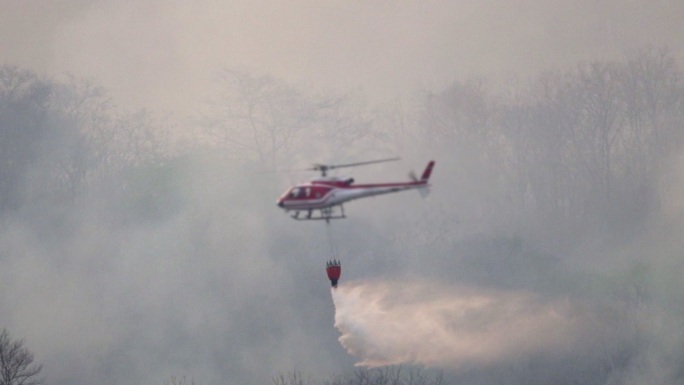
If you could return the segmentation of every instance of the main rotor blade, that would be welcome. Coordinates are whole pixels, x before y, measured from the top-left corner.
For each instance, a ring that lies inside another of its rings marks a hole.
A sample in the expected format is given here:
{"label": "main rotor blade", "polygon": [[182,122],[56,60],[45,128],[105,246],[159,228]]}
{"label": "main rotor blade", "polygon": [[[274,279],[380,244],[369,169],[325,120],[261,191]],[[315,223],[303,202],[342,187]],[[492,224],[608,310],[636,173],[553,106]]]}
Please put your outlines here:
{"label": "main rotor blade", "polygon": [[282,173],[297,172],[301,172],[315,170],[311,168],[286,168],[284,169],[259,170],[255,171],[254,170],[253,174],[271,174]]}
{"label": "main rotor blade", "polygon": [[[327,166],[328,169],[333,169],[337,168],[350,167],[364,165],[379,163],[385,162],[396,161],[402,159],[399,157],[394,157],[396,158],[391,158],[376,160],[360,162],[350,163],[346,164],[334,165]],[[322,165],[318,165],[316,166],[320,166]]]}

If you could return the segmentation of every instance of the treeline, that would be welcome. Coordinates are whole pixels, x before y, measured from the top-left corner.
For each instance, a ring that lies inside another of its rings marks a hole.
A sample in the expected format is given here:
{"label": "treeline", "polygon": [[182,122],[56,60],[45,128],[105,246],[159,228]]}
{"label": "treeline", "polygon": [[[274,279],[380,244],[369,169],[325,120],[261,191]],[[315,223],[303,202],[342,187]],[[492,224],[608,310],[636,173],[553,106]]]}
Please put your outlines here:
{"label": "treeline", "polygon": [[[665,163],[681,148],[684,116],[684,85],[681,71],[668,49],[647,48],[623,61],[581,63],[571,70],[544,73],[530,83],[491,89],[483,80],[456,82],[443,91],[422,96],[412,105],[391,105],[372,111],[358,95],[318,95],[274,78],[223,69],[217,76],[218,91],[204,114],[179,131],[192,132],[191,146],[219,147],[241,162],[255,162],[265,168],[368,155],[368,151],[400,152],[401,142],[419,145],[469,179],[461,181],[485,192],[474,203],[482,218],[505,216],[514,222],[537,217],[542,224],[550,218],[565,225],[587,221],[632,222],[658,203],[658,187]],[[180,124],[162,122],[147,110],[125,113],[115,107],[103,88],[72,76],[59,81],[42,78],[31,72],[6,65],[0,71],[0,212],[20,204],[38,189],[33,183],[49,184],[51,193],[73,194],[94,178],[129,165],[155,162],[178,153],[178,143],[172,143],[164,126]]]}
{"label": "treeline", "polygon": [[418,368],[395,366],[380,368],[358,368],[351,372],[345,374],[335,375],[328,379],[323,381],[316,381],[304,375],[300,372],[293,372],[286,374],[280,374],[273,378],[273,385],[314,385],[318,384],[329,385],[441,385],[445,383],[443,375],[441,371],[429,370],[423,370]]}
{"label": "treeline", "polygon": [[646,48],[623,61],[581,63],[571,70],[544,73],[528,84],[493,93],[483,81],[457,82],[444,91],[426,96],[421,114],[416,119],[418,129],[424,132],[431,147],[453,155],[456,165],[475,168],[481,174],[468,180],[483,192],[475,204],[482,217],[509,226],[514,223],[539,226],[534,232],[553,223],[564,235],[597,226],[622,227],[629,231],[640,224],[660,203],[663,184],[661,178],[667,178],[667,165],[682,148],[684,137],[684,85],[682,73],[670,52],[665,49]]}
{"label": "treeline", "polygon": [[[439,213],[447,223],[457,216],[470,231],[497,228],[527,236],[571,241],[585,233],[630,235],[655,216],[667,195],[668,169],[684,145],[684,77],[672,54],[666,49],[647,48],[621,61],[582,63],[570,70],[548,72],[527,83],[504,88],[476,80],[456,82],[444,90],[425,94],[410,103],[394,103],[373,110],[357,95],[317,94],[274,78],[227,70],[218,73],[218,91],[204,115],[183,121],[166,121],[146,110],[127,112],[116,106],[101,86],[78,78],[47,79],[28,70],[0,65],[0,218],[28,206],[50,207],[78,203],[78,198],[105,185],[125,192],[120,195],[137,199],[136,204],[115,206],[108,214],[137,213],[142,221],[147,209],[159,202],[158,197],[179,186],[160,182],[175,176],[162,168],[177,167],[185,149],[220,149],[236,168],[269,169],[329,161],[366,160],[377,155],[402,155],[401,149],[415,148],[439,161],[434,185],[454,198]],[[417,382],[380,371],[360,371],[332,380],[329,384],[398,383],[440,383],[442,378],[429,376]],[[299,383],[302,378],[277,377],[276,385]],[[39,214],[28,217],[38,223],[45,218]],[[186,135],[179,143],[170,133]],[[411,231],[426,231],[418,226],[411,226]],[[262,198],[252,204],[261,206]]]}
{"label": "treeline", "polygon": [[[406,368],[399,366],[392,366],[381,368],[358,368],[351,372],[344,374],[334,375],[325,380],[314,380],[310,375],[306,375],[301,372],[297,371],[286,373],[280,373],[272,378],[273,385],[314,385],[318,384],[329,385],[441,385],[445,383],[443,375],[441,371],[429,370],[424,370],[417,368]],[[173,376],[165,383],[168,385],[195,385],[195,381],[190,378],[178,376]]]}
{"label": "treeline", "polygon": [[14,210],[28,203],[69,200],[83,191],[85,187],[128,166],[159,161],[166,155],[167,144],[157,121],[150,112],[142,110],[131,113],[124,113],[117,109],[103,88],[88,81],[69,76],[61,80],[46,79],[31,71],[11,66],[1,66],[0,71],[0,214]]}

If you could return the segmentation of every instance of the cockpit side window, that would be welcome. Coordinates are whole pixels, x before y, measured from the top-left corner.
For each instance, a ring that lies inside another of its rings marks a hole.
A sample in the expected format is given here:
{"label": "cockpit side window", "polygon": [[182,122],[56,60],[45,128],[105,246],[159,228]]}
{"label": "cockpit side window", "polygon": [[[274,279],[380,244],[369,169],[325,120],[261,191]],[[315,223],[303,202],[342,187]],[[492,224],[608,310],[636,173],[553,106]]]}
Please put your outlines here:
{"label": "cockpit side window", "polygon": [[296,187],[294,189],[293,187],[289,194],[291,198],[297,198],[299,196],[300,192],[300,188]]}

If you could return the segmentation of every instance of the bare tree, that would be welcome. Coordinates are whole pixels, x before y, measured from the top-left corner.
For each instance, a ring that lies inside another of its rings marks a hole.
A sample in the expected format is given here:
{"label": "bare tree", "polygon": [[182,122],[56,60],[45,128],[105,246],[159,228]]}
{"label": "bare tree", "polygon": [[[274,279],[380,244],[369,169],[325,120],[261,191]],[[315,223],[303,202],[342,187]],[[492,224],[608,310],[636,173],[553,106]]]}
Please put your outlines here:
{"label": "bare tree", "polygon": [[621,80],[622,94],[624,99],[625,129],[626,133],[624,142],[625,156],[623,173],[635,175],[630,186],[636,193],[645,194],[654,183],[653,178],[658,175],[659,159],[667,159],[667,153],[679,151],[679,147],[682,142],[682,129],[684,97],[684,84],[681,71],[670,52],[665,49],[646,48],[627,60],[626,64],[623,68]]}
{"label": "bare tree", "polygon": [[44,144],[43,152],[51,157],[48,167],[52,176],[68,194],[73,196],[80,188],[84,187],[90,175],[103,164],[106,153],[103,149],[112,141],[106,136],[111,130],[110,114],[111,110],[111,102],[104,88],[90,82],[67,75],[65,82],[53,82],[51,94],[49,132],[48,139]]}
{"label": "bare tree", "polygon": [[218,74],[218,82],[221,87],[221,94],[215,105],[213,116],[207,124],[216,139],[224,142],[235,151],[254,157],[259,161],[274,164],[279,155],[286,155],[292,143],[300,131],[309,127],[314,120],[317,112],[316,104],[296,88],[280,80],[267,76],[256,76],[248,73],[226,69]]}
{"label": "bare tree", "polygon": [[325,385],[442,385],[444,382],[443,372],[427,371],[417,368],[404,368],[401,366],[390,366],[382,368],[358,368],[352,373],[335,377],[330,380],[324,382]]}
{"label": "bare tree", "polygon": [[195,383],[192,379],[188,379],[186,376],[180,377],[173,375],[170,379],[166,384],[169,385],[195,385]]}
{"label": "bare tree", "polygon": [[310,377],[304,376],[298,371],[287,374],[280,374],[273,378],[274,385],[313,385],[317,384],[330,385],[441,385],[445,382],[442,371],[429,371],[414,367],[404,368],[401,366],[389,366],[382,368],[358,368],[353,371],[340,375],[335,375],[323,381],[312,381]]}
{"label": "bare tree", "polygon": [[47,131],[47,126],[45,122],[49,110],[48,106],[51,89],[51,85],[32,72],[13,67],[3,66],[0,70],[0,212],[15,209],[21,205],[25,198],[21,188],[26,171],[36,163],[41,154],[36,143],[40,142],[45,138]]}
{"label": "bare tree", "polygon": [[304,377],[301,372],[297,371],[286,374],[281,373],[277,376],[273,378],[273,385],[312,385],[310,377]]}
{"label": "bare tree", "polygon": [[23,345],[23,340],[13,340],[4,328],[0,334],[0,385],[39,385],[42,381],[37,377],[42,369],[42,365],[38,364],[34,364],[34,356]]}
{"label": "bare tree", "polygon": [[360,139],[369,135],[371,120],[363,106],[362,100],[351,95],[312,94],[307,88],[271,77],[226,69],[217,74],[217,81],[220,91],[201,124],[207,137],[211,139],[213,144],[224,146],[241,159],[249,159],[270,167],[290,162],[300,153],[310,154],[312,148],[342,148],[346,151]]}

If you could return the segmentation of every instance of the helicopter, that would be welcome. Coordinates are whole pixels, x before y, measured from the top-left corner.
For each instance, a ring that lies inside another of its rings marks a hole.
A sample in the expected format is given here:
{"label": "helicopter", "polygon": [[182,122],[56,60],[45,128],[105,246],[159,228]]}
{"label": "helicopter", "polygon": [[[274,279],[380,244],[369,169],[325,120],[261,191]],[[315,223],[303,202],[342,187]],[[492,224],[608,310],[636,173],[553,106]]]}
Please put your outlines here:
{"label": "helicopter", "polygon": [[371,184],[354,184],[354,179],[327,175],[328,171],[339,168],[352,167],[399,160],[401,158],[390,158],[368,161],[334,165],[316,164],[306,170],[321,172],[321,176],[306,183],[301,183],[286,190],[277,200],[277,206],[288,212],[292,211],[291,218],[298,220],[325,220],[328,224],[330,220],[346,218],[343,204],[352,200],[385,194],[417,189],[423,195],[427,194],[428,183],[435,161],[430,161],[418,179],[412,171],[409,175],[411,180],[407,182],[381,183]]}

